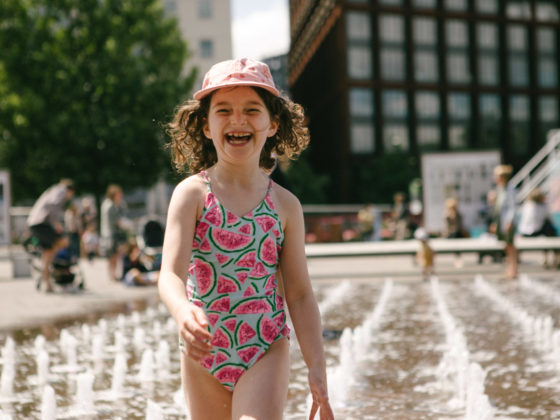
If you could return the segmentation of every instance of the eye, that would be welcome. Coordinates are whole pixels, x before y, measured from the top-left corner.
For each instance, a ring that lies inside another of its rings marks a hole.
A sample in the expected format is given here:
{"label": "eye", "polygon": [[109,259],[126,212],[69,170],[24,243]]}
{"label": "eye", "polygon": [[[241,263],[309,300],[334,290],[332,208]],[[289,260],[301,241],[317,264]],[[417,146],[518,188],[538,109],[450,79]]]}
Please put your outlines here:
{"label": "eye", "polygon": [[250,114],[260,113],[260,109],[256,108],[248,108],[246,112]]}

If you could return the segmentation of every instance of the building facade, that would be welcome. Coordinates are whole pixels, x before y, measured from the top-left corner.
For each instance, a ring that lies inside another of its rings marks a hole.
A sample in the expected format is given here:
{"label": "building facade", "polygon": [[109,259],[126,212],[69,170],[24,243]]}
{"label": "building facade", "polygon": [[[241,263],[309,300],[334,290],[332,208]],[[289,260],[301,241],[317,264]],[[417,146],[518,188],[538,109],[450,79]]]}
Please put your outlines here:
{"label": "building facade", "polygon": [[[520,167],[544,145],[547,131],[560,126],[560,84],[558,75],[560,35],[560,7],[558,0],[290,0],[291,47],[288,61],[291,96],[307,109],[312,137],[310,158],[315,171],[330,174],[331,201],[336,202],[362,202],[375,197],[364,194],[364,182],[376,182],[376,176],[394,177],[407,167],[418,167],[422,153],[445,151],[500,150],[503,161]],[[384,167],[384,173],[380,173],[375,167]]]}
{"label": "building facade", "polygon": [[201,86],[204,75],[211,66],[217,62],[232,58],[231,11],[230,0],[162,0],[165,10],[168,15],[177,17],[180,30],[187,43],[190,55],[184,72],[188,72],[194,67],[198,68],[197,79],[193,89],[198,90]]}

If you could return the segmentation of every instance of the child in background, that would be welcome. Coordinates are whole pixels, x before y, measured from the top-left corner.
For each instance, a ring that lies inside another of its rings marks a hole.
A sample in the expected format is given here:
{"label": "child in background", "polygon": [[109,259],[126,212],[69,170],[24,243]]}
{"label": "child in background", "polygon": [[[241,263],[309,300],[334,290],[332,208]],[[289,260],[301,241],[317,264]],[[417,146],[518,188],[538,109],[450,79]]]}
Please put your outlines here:
{"label": "child in background", "polygon": [[435,253],[428,243],[428,235],[424,228],[418,228],[415,232],[414,236],[419,242],[419,247],[417,251],[416,257],[419,264],[422,270],[422,276],[424,281],[428,281],[430,277],[435,274],[434,265]]}
{"label": "child in background", "polygon": [[321,319],[307,270],[304,242],[304,222],[301,204],[293,194],[271,180],[267,174],[274,166],[274,155],[294,158],[307,146],[309,139],[302,108],[278,93],[267,64],[245,58],[221,62],[213,66],[205,76],[202,89],[194,94],[194,99],[181,106],[170,126],[174,164],[183,171],[187,165],[191,175],[177,185],[171,199],[166,227],[159,283],[160,296],[178,325],[183,388],[193,420],[245,418],[269,420],[282,418],[289,383],[289,330],[284,302],[287,306],[308,371],[308,378],[313,401],[311,419],[320,408],[320,419],[327,420],[334,418],[328,399],[325,356],[323,351]]}
{"label": "child in background", "polygon": [[83,249],[89,261],[93,261],[94,258],[99,255],[99,236],[97,232],[97,223],[93,222],[89,222],[82,236]]}

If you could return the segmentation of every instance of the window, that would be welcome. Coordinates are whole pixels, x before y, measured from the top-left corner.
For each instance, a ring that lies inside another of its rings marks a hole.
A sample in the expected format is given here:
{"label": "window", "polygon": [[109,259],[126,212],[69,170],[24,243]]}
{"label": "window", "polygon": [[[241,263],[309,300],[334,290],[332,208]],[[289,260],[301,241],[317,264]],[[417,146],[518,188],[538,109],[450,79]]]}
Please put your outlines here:
{"label": "window", "polygon": [[465,93],[450,93],[448,96],[448,101],[449,129],[448,133],[450,150],[451,149],[455,150],[468,148],[471,128],[471,106],[470,95]]}
{"label": "window", "polygon": [[520,25],[511,25],[507,28],[508,50],[508,60],[509,78],[511,86],[527,86],[529,82],[528,55],[527,52],[528,45],[527,34],[527,29]]}
{"label": "window", "polygon": [[404,44],[404,24],[403,17],[398,15],[391,15],[385,14],[380,16],[380,29],[381,49],[380,53],[381,65],[381,77],[386,80],[400,81],[406,79],[406,72]]}
{"label": "window", "polygon": [[538,61],[538,82],[541,87],[554,87],[558,86],[558,69],[557,48],[555,40],[557,36],[556,29],[550,28],[538,28],[536,34]]}
{"label": "window", "polygon": [[509,108],[511,121],[511,135],[510,140],[512,153],[517,156],[525,156],[529,151],[529,140],[530,136],[529,123],[529,98],[525,95],[512,95],[510,98]]}
{"label": "window", "polygon": [[455,20],[451,20],[447,22],[445,27],[446,31],[447,50],[446,65],[447,77],[450,82],[459,83],[467,83],[471,82],[470,64],[468,48],[468,32],[466,22]]}
{"label": "window", "polygon": [[499,81],[499,65],[498,56],[499,58],[498,43],[499,43],[497,26],[495,24],[487,23],[479,23],[476,27],[477,42],[479,59],[478,57],[478,75],[479,83],[483,85],[496,85]]}
{"label": "window", "polygon": [[439,94],[432,92],[418,92],[415,97],[415,109],[418,123],[416,130],[417,141],[419,149],[424,151],[429,150],[440,150],[441,138],[439,124],[440,112],[440,105]]}
{"label": "window", "polygon": [[530,0],[510,0],[506,2],[506,13],[507,17],[515,19],[531,19],[531,11]]}
{"label": "window", "polygon": [[413,6],[420,8],[435,8],[437,4],[436,5],[436,0],[413,0],[412,3]]}
{"label": "window", "polygon": [[498,11],[498,0],[476,0],[475,6],[477,12],[487,14],[496,14]]}
{"label": "window", "polygon": [[199,44],[199,49],[200,47],[199,53],[200,57],[205,58],[209,58],[213,57],[214,53],[213,48],[213,41],[211,40],[201,40]]}
{"label": "window", "polygon": [[213,14],[212,0],[198,0],[198,14],[199,18],[206,19],[212,18]]}
{"label": "window", "polygon": [[539,98],[539,120],[540,140],[543,142],[547,141],[547,136],[549,131],[553,129],[557,129],[560,122],[560,119],[558,98],[553,96],[544,96]]}
{"label": "window", "polygon": [[486,149],[499,148],[500,130],[502,116],[500,98],[497,94],[481,94],[479,100],[479,111],[480,115],[479,122],[479,137],[478,139],[480,147]]}
{"label": "window", "polygon": [[393,90],[387,90],[382,93],[382,101],[384,122],[383,133],[383,143],[386,151],[389,152],[397,150],[406,151],[409,149],[409,140],[407,124],[408,116],[408,103],[406,95],[403,91]]}
{"label": "window", "polygon": [[350,129],[351,149],[353,153],[372,153],[375,149],[375,137],[373,121],[374,111],[373,93],[370,89],[358,88],[352,88],[349,92],[350,118]]}
{"label": "window", "polygon": [[403,0],[379,0],[380,5],[381,4],[390,5],[403,5]]}
{"label": "window", "polygon": [[418,17],[413,19],[414,61],[414,77],[417,82],[437,82],[439,78],[438,66],[437,43],[437,35],[435,19],[429,18]]}
{"label": "window", "polygon": [[348,46],[347,57],[347,67],[350,78],[357,79],[370,79],[373,75],[372,69],[371,38],[371,20],[369,14],[362,12],[351,11],[346,14],[346,30]]}
{"label": "window", "polygon": [[467,0],[445,0],[445,6],[448,10],[463,11],[467,10]]}
{"label": "window", "polygon": [[537,20],[542,21],[550,21],[557,22],[559,19],[559,8],[557,0],[537,0],[536,5],[536,16]]}

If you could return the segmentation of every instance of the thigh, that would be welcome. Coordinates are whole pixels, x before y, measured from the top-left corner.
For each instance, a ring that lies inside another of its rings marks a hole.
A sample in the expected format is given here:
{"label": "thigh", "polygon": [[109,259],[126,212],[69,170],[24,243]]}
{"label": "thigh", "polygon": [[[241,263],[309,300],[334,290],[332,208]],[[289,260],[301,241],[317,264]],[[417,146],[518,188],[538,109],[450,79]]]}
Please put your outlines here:
{"label": "thigh", "polygon": [[289,342],[286,337],[273,343],[264,356],[241,376],[234,389],[233,396],[232,419],[251,419],[282,420],[286,400],[289,380]]}
{"label": "thigh", "polygon": [[226,389],[204,368],[200,364],[181,353],[181,367],[182,383],[185,396],[190,413],[190,419],[195,420],[231,420],[232,393]]}

